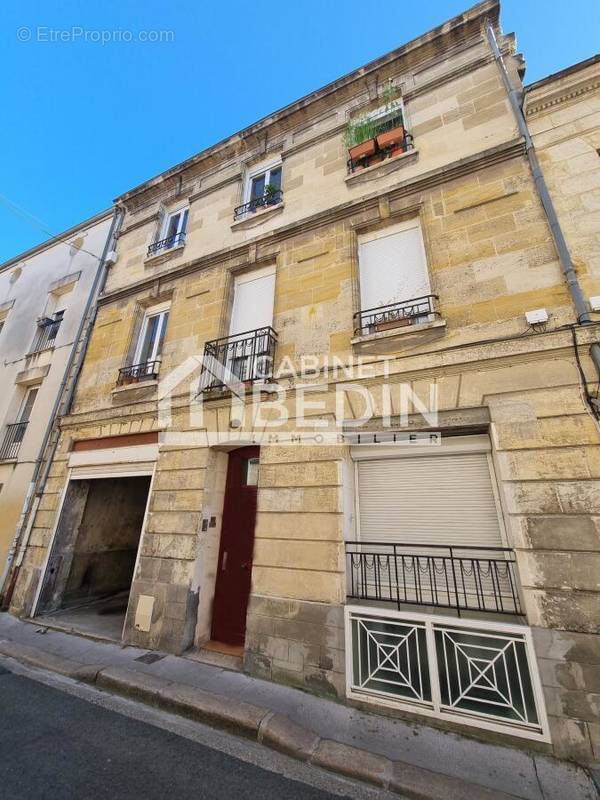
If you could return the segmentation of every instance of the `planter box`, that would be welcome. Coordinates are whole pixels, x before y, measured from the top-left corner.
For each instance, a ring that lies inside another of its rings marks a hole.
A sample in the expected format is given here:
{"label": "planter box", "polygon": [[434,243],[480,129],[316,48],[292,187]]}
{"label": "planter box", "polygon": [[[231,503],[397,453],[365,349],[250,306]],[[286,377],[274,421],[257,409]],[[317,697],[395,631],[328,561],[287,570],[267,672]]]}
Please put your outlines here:
{"label": "planter box", "polygon": [[350,158],[354,161],[374,154],[376,150],[376,143],[375,139],[369,139],[349,149]]}
{"label": "planter box", "polygon": [[389,131],[382,133],[377,136],[377,144],[380,149],[387,149],[394,146],[402,146],[405,135],[404,127],[400,126]]}
{"label": "planter box", "polygon": [[399,327],[407,326],[411,324],[411,320],[408,316],[394,320],[387,321],[385,322],[377,323],[375,327],[377,332],[385,331]]}

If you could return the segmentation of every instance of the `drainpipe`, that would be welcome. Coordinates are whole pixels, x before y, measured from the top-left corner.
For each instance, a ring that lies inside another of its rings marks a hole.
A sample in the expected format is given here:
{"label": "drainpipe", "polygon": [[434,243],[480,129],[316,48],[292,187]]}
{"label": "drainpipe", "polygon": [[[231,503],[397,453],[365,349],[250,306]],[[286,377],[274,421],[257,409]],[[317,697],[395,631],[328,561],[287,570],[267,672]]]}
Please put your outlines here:
{"label": "drainpipe", "polygon": [[[519,130],[525,141],[526,153],[535,184],[550,227],[566,282],[569,288],[577,316],[577,323],[583,325],[592,323],[586,300],[583,294],[558,217],[548,190],[535,150],[518,94],[513,85],[500,51],[492,24],[488,23],[486,31],[489,44],[500,71]],[[590,354],[600,379],[600,345],[596,342],[591,345]]]}
{"label": "drainpipe", "polygon": [[[69,411],[77,380],[86,351],[92,327],[91,320],[83,339],[85,328],[92,309],[105,284],[107,272],[105,261],[122,221],[122,211],[115,206],[110,228],[74,341],[48,423],[39,449],[32,476],[3,572],[0,578],[0,599],[7,579],[10,573],[10,581],[2,601],[2,609],[9,607],[18,575],[28,544],[33,524],[58,443],[58,436],[51,447],[46,460],[44,456],[52,433],[58,421],[61,404],[66,400],[64,414]],[[46,465],[42,478],[36,492],[36,486],[45,461]],[[70,381],[69,377],[74,367],[76,372]],[[81,341],[81,349],[77,351]]]}

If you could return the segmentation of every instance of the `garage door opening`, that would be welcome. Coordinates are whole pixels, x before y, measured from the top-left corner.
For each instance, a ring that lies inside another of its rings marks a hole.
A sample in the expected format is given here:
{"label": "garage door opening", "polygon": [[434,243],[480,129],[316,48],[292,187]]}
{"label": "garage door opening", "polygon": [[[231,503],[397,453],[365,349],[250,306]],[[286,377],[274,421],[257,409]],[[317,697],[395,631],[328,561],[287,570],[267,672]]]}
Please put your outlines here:
{"label": "garage door opening", "polygon": [[46,616],[48,620],[81,632],[120,640],[126,614],[148,498],[150,483],[149,475],[85,480],[73,480],[69,483],[38,602],[37,614]]}

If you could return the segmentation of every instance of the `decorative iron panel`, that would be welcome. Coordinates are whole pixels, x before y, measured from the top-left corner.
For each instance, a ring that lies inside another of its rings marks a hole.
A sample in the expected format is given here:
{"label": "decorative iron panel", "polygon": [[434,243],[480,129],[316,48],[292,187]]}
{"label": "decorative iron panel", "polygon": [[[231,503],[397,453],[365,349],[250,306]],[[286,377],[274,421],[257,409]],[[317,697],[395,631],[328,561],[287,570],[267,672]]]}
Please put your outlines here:
{"label": "decorative iron panel", "polygon": [[359,689],[396,698],[401,697],[414,702],[431,702],[431,689],[428,677],[427,657],[425,635],[425,626],[416,624],[406,624],[395,621],[361,618],[352,619],[354,648],[353,653],[353,668],[354,682]]}
{"label": "decorative iron panel", "polygon": [[417,709],[421,713],[471,725],[547,741],[547,722],[535,656],[528,627],[496,622],[458,621],[432,616],[381,610],[376,608],[346,606],[347,693],[350,697],[368,702]]}
{"label": "decorative iron panel", "polygon": [[539,722],[533,687],[527,661],[527,652],[524,637],[500,633],[492,634],[478,630],[468,631],[434,626],[441,700],[441,705],[449,710],[475,714],[537,726]]}

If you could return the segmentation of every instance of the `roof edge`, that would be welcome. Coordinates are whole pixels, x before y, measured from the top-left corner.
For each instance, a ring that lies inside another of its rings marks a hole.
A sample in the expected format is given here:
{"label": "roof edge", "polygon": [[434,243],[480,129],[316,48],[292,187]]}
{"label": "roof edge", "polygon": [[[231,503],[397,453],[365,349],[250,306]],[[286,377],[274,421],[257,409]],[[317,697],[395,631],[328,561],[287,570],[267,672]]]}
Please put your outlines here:
{"label": "roof edge", "polygon": [[500,15],[500,0],[484,0],[477,4],[395,49],[338,78],[322,87],[269,114],[246,127],[230,135],[174,166],[156,175],[115,198],[115,204],[122,203],[193,165],[205,157],[222,149],[228,144],[257,132],[268,125],[333,92],[415,49],[460,27],[480,17],[491,17],[493,21],[498,22]]}
{"label": "roof edge", "polygon": [[103,211],[52,237],[0,264],[0,272],[16,264],[37,254],[50,247],[60,243],[65,243],[64,239],[72,235],[85,228],[90,227],[113,215],[114,210],[114,205]]}
{"label": "roof edge", "polygon": [[551,74],[532,83],[524,86],[524,90],[525,94],[541,88],[545,85],[579,71],[600,62],[600,52],[584,60]]}

